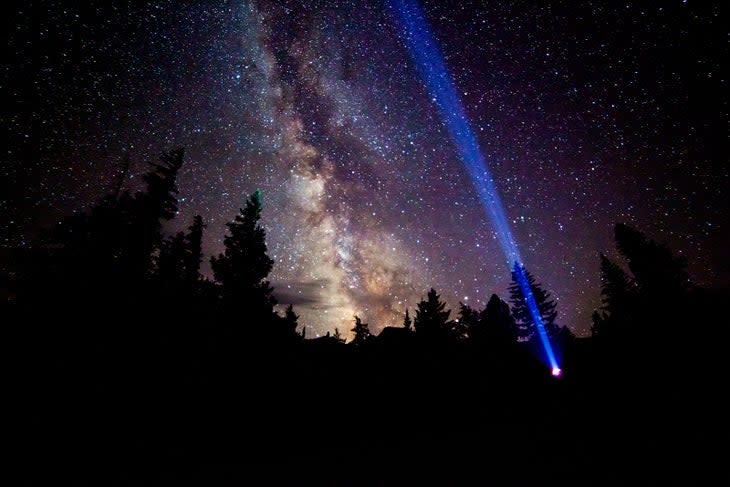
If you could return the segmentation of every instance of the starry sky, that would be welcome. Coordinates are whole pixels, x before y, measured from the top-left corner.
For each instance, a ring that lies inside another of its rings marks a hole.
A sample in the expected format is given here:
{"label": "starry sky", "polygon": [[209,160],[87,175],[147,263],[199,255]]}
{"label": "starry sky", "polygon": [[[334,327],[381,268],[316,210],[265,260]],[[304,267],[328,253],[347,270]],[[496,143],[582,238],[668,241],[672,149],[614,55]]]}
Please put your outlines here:
{"label": "starry sky", "polygon": [[[188,157],[178,177],[180,213],[166,230],[185,228],[197,212],[208,223],[205,252],[220,253],[225,226],[255,189],[262,189],[269,255],[276,261],[270,278],[281,303],[293,303],[310,337],[333,330],[348,331],[357,312],[376,331],[385,325],[400,325],[403,313],[435,286],[452,309],[461,301],[480,308],[493,292],[506,298],[510,275],[492,228],[434,104],[410,58],[397,22],[382,2],[330,1],[82,2],[38,1],[6,6],[2,121],[7,144],[2,153],[2,245],[31,245],[39,230],[72,211],[87,209],[111,190],[125,155],[132,161],[126,189],[138,190],[146,163],[168,148],[186,147]],[[730,280],[728,213],[728,119],[727,86],[728,22],[723,2],[677,1],[657,2],[424,2],[425,10],[501,196],[526,266],[558,302],[558,321],[580,335],[590,334],[590,314],[600,301],[599,251],[615,257],[611,228],[619,221],[633,225],[688,258],[690,274],[699,285],[728,287]]]}

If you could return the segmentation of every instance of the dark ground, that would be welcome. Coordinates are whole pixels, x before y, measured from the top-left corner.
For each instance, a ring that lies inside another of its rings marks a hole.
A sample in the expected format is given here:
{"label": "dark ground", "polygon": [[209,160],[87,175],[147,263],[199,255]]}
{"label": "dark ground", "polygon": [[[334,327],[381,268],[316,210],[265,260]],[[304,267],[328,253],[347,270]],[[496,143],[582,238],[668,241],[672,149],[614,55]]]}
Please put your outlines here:
{"label": "dark ground", "polygon": [[712,471],[726,438],[720,391],[717,355],[688,343],[683,355],[694,362],[681,364],[682,352],[668,343],[652,343],[653,349],[578,339],[564,351],[564,375],[557,379],[523,347],[507,351],[482,350],[468,344],[432,348],[416,342],[395,347],[376,341],[361,349],[319,340],[283,347],[258,343],[237,347],[224,341],[184,340],[172,333],[162,335],[150,346],[123,339],[145,323],[117,321],[118,336],[107,332],[90,341],[88,329],[79,328],[76,340],[69,336],[69,323],[59,324],[54,334],[42,328],[20,334],[12,349],[10,375],[19,381],[19,394],[10,400],[21,407],[11,422],[21,433],[13,451],[21,453],[22,478],[29,485],[512,485],[717,485],[722,476]]}

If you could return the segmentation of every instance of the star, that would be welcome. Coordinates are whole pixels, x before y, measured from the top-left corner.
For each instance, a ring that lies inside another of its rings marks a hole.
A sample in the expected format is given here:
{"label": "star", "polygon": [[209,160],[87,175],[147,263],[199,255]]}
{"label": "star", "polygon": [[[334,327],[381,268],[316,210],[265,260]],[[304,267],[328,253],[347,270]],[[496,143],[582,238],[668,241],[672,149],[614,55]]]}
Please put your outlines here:
{"label": "star", "polygon": [[[493,226],[484,211],[435,104],[407,50],[403,33],[384,5],[349,1],[286,3],[270,1],[188,5],[170,1],[84,6],[49,0],[42,11],[20,8],[13,13],[3,85],[11,100],[4,119],[9,139],[0,170],[11,189],[2,198],[4,246],[30,245],[43,229],[71,212],[87,209],[114,188],[126,156],[131,162],[122,187],[133,191],[142,187],[141,175],[162,150],[183,146],[188,156],[178,179],[180,212],[165,230],[171,234],[186,227],[198,212],[207,224],[203,249],[208,256],[221,252],[226,223],[255,189],[262,189],[269,253],[276,258],[271,280],[282,306],[293,302],[302,323],[317,334],[350,329],[353,314],[361,316],[374,333],[386,325],[400,325],[403,313],[435,286],[453,310],[460,299],[480,308],[493,292],[506,299],[510,275]],[[424,8],[480,148],[487,160],[526,265],[559,302],[558,321],[582,336],[590,333],[590,315],[600,301],[599,252],[613,252],[612,226],[619,221],[633,225],[688,258],[690,273],[698,284],[727,285],[727,205],[719,205],[730,182],[725,157],[727,108],[722,63],[726,35],[719,7],[711,2],[679,2],[659,8],[558,2],[541,5],[424,2]]]}

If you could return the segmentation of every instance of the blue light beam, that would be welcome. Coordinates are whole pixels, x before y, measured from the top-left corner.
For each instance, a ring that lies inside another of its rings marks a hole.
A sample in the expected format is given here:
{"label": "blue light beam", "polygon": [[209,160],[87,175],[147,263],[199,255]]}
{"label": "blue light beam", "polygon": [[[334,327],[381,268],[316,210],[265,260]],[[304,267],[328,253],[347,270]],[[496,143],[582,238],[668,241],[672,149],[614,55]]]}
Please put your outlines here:
{"label": "blue light beam", "polygon": [[438,48],[434,36],[419,4],[416,0],[394,0],[385,2],[401,23],[410,55],[416,66],[424,84],[437,107],[455,145],[459,156],[467,170],[484,208],[494,225],[499,242],[508,264],[513,270],[537,330],[554,376],[560,375],[560,369],[545,329],[544,324],[526,275],[522,259],[508,223],[504,208],[485,160],[482,154],[451,77]]}

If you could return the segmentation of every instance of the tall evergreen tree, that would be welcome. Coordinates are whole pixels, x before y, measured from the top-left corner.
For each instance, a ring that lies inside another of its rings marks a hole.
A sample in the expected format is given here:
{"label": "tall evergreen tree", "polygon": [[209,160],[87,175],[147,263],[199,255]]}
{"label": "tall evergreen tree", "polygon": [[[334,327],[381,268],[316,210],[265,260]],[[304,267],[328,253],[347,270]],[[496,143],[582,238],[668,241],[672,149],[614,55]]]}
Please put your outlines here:
{"label": "tall evergreen tree", "polygon": [[344,344],[345,342],[345,340],[341,335],[338,328],[336,327],[335,326],[333,337],[336,343],[340,343]]}
{"label": "tall evergreen tree", "polygon": [[193,222],[188,228],[188,232],[186,236],[185,271],[185,281],[190,284],[197,283],[200,279],[200,268],[202,261],[202,237],[205,226],[200,215],[194,215]]}
{"label": "tall evergreen tree", "polygon": [[479,327],[479,312],[466,304],[460,302],[459,314],[458,315],[459,328],[463,331],[463,335],[467,335],[471,337],[476,333],[478,334],[477,328]]}
{"label": "tall evergreen tree", "polygon": [[300,341],[304,338],[305,332],[304,328],[300,334],[297,330],[299,316],[295,312],[291,303],[285,309],[283,317],[277,313],[272,315],[271,325],[268,329],[265,337],[280,345],[292,344]]}
{"label": "tall evergreen tree", "polygon": [[146,191],[138,195],[138,199],[143,203],[146,210],[144,215],[159,226],[161,220],[171,220],[176,214],[178,209],[177,204],[177,198],[178,190],[176,184],[177,174],[182,165],[184,158],[184,149],[180,148],[169,152],[162,153],[157,164],[151,163],[152,169],[144,175],[143,179],[147,186]]}
{"label": "tall evergreen tree", "polygon": [[404,317],[403,326],[406,330],[411,331],[412,325],[412,319],[410,318],[409,311],[407,308]]}
{"label": "tall evergreen tree", "polygon": [[483,341],[491,345],[499,346],[516,342],[518,338],[518,330],[514,319],[511,313],[509,305],[501,299],[496,294],[492,294],[484,310],[480,313],[479,322],[479,326],[474,334],[474,338],[478,341]]}
{"label": "tall evergreen tree", "polygon": [[184,151],[180,149],[162,154],[158,163],[143,178],[147,185],[146,189],[132,196],[115,184],[114,193],[105,197],[87,213],[81,213],[66,219],[51,232],[48,243],[56,256],[55,263],[49,267],[58,267],[57,271],[68,283],[69,292],[77,285],[83,286],[95,293],[102,289],[109,288],[125,288],[129,291],[136,289],[152,269],[153,256],[162,246],[161,222],[172,218],[177,210],[177,199],[176,176],[183,162]]}
{"label": "tall evergreen tree", "polygon": [[683,324],[697,313],[693,306],[695,293],[686,271],[686,262],[684,258],[674,257],[666,245],[647,238],[644,234],[627,225],[619,223],[615,227],[615,237],[617,249],[626,262],[631,275],[627,275],[618,265],[601,255],[602,307],[593,314],[593,333],[598,335],[637,339],[643,342],[686,335]]}
{"label": "tall evergreen tree", "polygon": [[296,328],[298,325],[298,320],[299,316],[294,312],[293,305],[289,304],[286,309],[284,315],[283,320],[285,327],[285,331],[289,334],[296,334]]}
{"label": "tall evergreen tree", "polygon": [[[165,152],[160,156],[159,163],[151,165],[153,169],[144,175],[143,179],[147,186],[145,191],[135,195],[133,207],[127,216],[129,224],[129,229],[124,236],[128,245],[127,251],[123,253],[122,267],[128,274],[130,278],[134,280],[144,277],[150,269],[153,252],[161,245],[162,239],[161,230],[163,221],[172,219],[177,213],[177,191],[176,182],[177,174],[182,165],[184,157],[184,149],[179,149],[169,152]],[[128,210],[122,206],[123,212]]]}
{"label": "tall evergreen tree", "polygon": [[365,344],[370,339],[371,335],[369,330],[369,326],[367,323],[363,323],[359,317],[356,315],[354,316],[355,322],[354,327],[351,331],[354,333],[354,337],[351,343],[356,346],[361,346]]}
{"label": "tall evergreen tree", "polygon": [[245,206],[232,222],[227,223],[228,233],[224,239],[225,252],[211,258],[211,266],[216,280],[221,283],[225,302],[229,305],[243,306],[246,312],[258,319],[272,317],[273,307],[276,303],[270,283],[266,279],[273,266],[273,261],[267,254],[264,228],[259,224],[262,208],[260,191],[256,190],[247,200]]}
{"label": "tall evergreen tree", "polygon": [[520,283],[523,279],[530,288],[546,332],[549,337],[556,336],[560,328],[554,323],[557,316],[556,305],[550,296],[524,267],[515,263],[512,272],[512,282],[509,288],[513,316],[517,327],[519,339],[530,340],[537,331],[536,326]]}
{"label": "tall evergreen tree", "polygon": [[619,223],[615,227],[615,236],[617,247],[622,256],[626,259],[629,269],[632,273],[639,292],[651,301],[661,300],[665,304],[669,305],[676,300],[681,300],[690,288],[691,284],[686,269],[686,259],[674,257],[666,245],[653,241],[637,230],[627,225]]}
{"label": "tall evergreen tree", "polygon": [[163,282],[168,284],[177,285],[183,281],[185,273],[186,251],[185,233],[179,232],[173,236],[165,239],[161,243],[159,254],[157,258],[157,276]]}
{"label": "tall evergreen tree", "polygon": [[417,305],[416,314],[414,318],[414,327],[417,335],[428,340],[447,340],[451,334],[451,323],[449,319],[451,311],[445,309],[445,303],[441,301],[439,295],[433,287],[429,292],[426,300],[420,301]]}
{"label": "tall evergreen tree", "polygon": [[197,214],[188,228],[188,233],[180,232],[162,241],[157,259],[157,277],[168,286],[172,286],[179,292],[184,286],[187,291],[193,291],[200,278],[200,267],[202,259],[202,237],[204,225],[201,217]]}
{"label": "tall evergreen tree", "polygon": [[615,332],[627,331],[629,324],[634,318],[636,299],[635,287],[631,279],[620,266],[601,253],[600,258],[602,305],[594,314],[593,319],[592,333],[597,336],[609,334]]}

